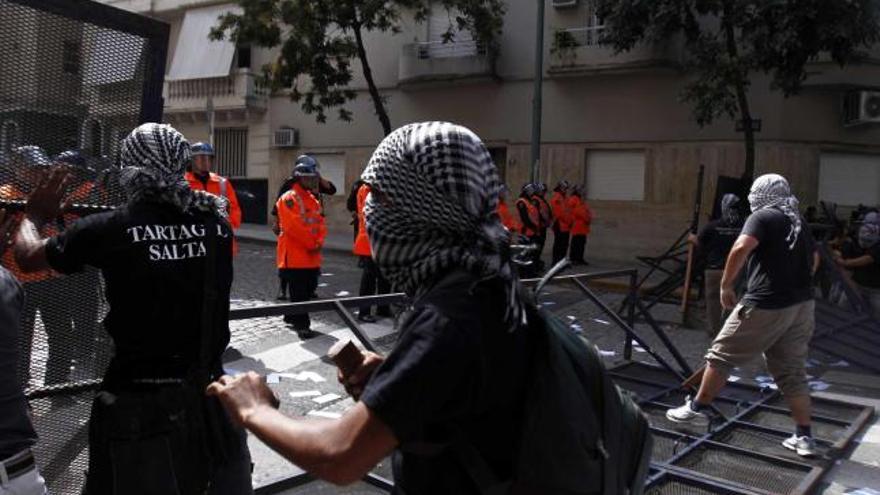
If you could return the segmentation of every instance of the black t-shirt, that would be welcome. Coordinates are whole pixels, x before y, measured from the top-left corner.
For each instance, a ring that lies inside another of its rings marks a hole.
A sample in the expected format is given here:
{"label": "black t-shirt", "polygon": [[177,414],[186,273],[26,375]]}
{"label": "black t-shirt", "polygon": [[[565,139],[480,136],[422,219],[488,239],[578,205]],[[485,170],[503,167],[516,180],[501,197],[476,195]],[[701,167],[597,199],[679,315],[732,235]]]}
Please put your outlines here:
{"label": "black t-shirt", "polygon": [[742,224],[731,225],[721,219],[708,222],[701,230],[698,236],[699,249],[701,254],[705,257],[707,269],[723,269],[727,257],[742,229]]}
{"label": "black t-shirt", "polygon": [[[159,378],[181,377],[198,362],[205,283],[208,242],[206,224],[207,214],[202,212],[182,212],[169,205],[142,202],[107,213],[92,215],[76,222],[67,231],[47,241],[47,258],[52,268],[63,273],[79,272],[86,264],[102,270],[110,309],[104,321],[105,328],[114,340],[117,352],[107,377]],[[229,341],[228,312],[232,276],[231,230],[227,222],[216,221],[216,266],[213,285],[216,291],[216,306],[214,310],[213,367],[219,370],[221,354]]]}
{"label": "black t-shirt", "polygon": [[853,279],[859,286],[875,289],[880,289],[880,242],[864,251],[859,257],[863,255],[869,255],[873,258],[873,263],[869,265],[853,269]]}
{"label": "black t-shirt", "polygon": [[787,238],[791,229],[791,221],[780,210],[773,208],[765,208],[750,215],[743,226],[742,234],[756,238],[759,243],[749,257],[747,264],[748,287],[742,300],[743,304],[765,309],[780,309],[800,303],[812,298],[811,288],[813,255],[815,247],[811,233],[806,222],[802,222],[802,230],[798,236],[794,248],[790,250]]}
{"label": "black t-shirt", "polygon": [[500,280],[477,283],[477,278],[463,272],[456,272],[442,281],[416,304],[415,309],[404,320],[399,341],[367,385],[362,400],[394,433],[400,444],[393,456],[395,493],[418,494],[475,494],[479,492],[454,453],[448,448],[432,455],[422,450],[427,446],[435,448],[449,443],[456,434],[461,435],[477,450],[499,479],[509,479],[513,474],[516,442],[520,432],[528,356],[525,328],[509,332],[501,322],[506,303]]}

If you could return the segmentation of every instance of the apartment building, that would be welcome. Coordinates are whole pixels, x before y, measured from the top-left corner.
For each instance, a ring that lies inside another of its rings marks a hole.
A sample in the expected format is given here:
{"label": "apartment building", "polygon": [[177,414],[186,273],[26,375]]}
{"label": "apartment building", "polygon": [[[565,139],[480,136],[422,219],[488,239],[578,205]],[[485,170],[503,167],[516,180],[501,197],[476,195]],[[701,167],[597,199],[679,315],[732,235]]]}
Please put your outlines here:
{"label": "apartment building", "polygon": [[[661,251],[689,224],[699,165],[706,165],[704,214],[709,215],[718,175],[737,176],[743,171],[744,149],[734,121],[725,119],[702,129],[691,119],[690,108],[679,100],[688,75],[681,69],[682,44],[676,39],[618,54],[596,43],[603,28],[594,14],[591,0],[547,0],[545,21],[543,131],[540,178],[550,185],[561,179],[584,184],[596,217],[587,252],[596,257],[624,258]],[[193,140],[206,140],[212,119],[221,172],[254,193],[256,200],[249,208],[249,221],[264,221],[273,196],[298,154],[313,153],[320,159],[323,174],[337,184],[341,193],[326,203],[330,231],[348,232],[350,216],[344,209],[344,197],[383,135],[356,65],[358,98],[349,105],[355,117],[352,123],[330,120],[319,125],[284,94],[268,94],[254,82],[259,66],[273,59],[273,53],[206,39],[218,14],[236,8],[234,4],[203,0],[103,0],[112,5],[159,18],[171,24],[165,93],[165,118]],[[509,1],[499,51],[490,54],[462,32],[452,44],[440,41],[449,24],[447,13],[438,11],[422,24],[406,21],[400,34],[371,33],[365,38],[373,73],[383,95],[394,126],[420,120],[448,120],[470,127],[485,140],[509,188],[516,193],[529,176],[529,150],[534,62],[535,2]],[[788,99],[770,90],[767,78],[756,76],[749,95],[755,118],[761,121],[757,147],[757,173],[776,171],[789,177],[803,204],[814,204],[821,199],[845,205],[880,204],[880,97],[880,58],[880,48],[864,64],[843,70],[826,60],[814,61],[803,94]],[[563,53],[550,53],[556,31],[567,30],[577,45]]]}

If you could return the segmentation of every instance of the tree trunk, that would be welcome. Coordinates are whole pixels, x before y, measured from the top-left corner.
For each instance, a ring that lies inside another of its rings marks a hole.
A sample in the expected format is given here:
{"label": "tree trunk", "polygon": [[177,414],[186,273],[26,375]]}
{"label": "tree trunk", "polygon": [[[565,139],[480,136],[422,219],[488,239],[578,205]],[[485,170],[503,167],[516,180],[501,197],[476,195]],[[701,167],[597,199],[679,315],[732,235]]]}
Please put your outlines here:
{"label": "tree trunk", "polygon": [[361,26],[358,24],[353,27],[358,51],[358,56],[361,62],[363,73],[368,86],[370,95],[373,102],[376,114],[382,126],[384,135],[385,136],[389,135],[392,131],[391,123],[383,101],[373,78],[372,71],[368,61],[361,30]]}
{"label": "tree trunk", "polygon": [[[742,178],[745,188],[749,188],[754,177],[755,161],[755,132],[753,127],[749,103],[746,92],[746,83],[749,75],[746,68],[744,73],[740,73],[734,82],[735,90],[743,128],[746,152],[745,166]],[[739,65],[740,62],[734,28],[730,19],[732,6],[729,2],[725,2],[722,24],[725,34],[728,56]]]}

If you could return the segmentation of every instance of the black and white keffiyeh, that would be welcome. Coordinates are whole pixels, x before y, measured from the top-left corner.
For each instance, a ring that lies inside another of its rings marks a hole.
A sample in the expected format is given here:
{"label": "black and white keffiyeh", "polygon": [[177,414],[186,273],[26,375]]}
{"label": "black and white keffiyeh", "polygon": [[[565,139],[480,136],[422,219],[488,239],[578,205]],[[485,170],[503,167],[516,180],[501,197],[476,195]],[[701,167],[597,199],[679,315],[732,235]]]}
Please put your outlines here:
{"label": "black and white keffiyeh", "polygon": [[184,176],[185,168],[191,157],[190,145],[183,135],[168,124],[146,123],[134,129],[122,142],[120,157],[120,184],[126,193],[131,203],[143,200],[172,204],[182,211],[193,208],[212,213],[224,219],[228,214],[228,201],[224,198],[202,191],[192,191]]}
{"label": "black and white keffiyeh", "polygon": [[439,274],[457,267],[466,269],[481,278],[499,277],[508,282],[509,298],[507,322],[513,324],[523,315],[517,293],[517,280],[509,255],[509,233],[502,225],[496,211],[502,186],[490,154],[478,136],[465,127],[443,122],[425,122],[407,125],[395,131],[385,138],[374,153],[361,177],[373,189],[365,205],[365,220],[374,258],[381,272],[395,287],[413,295]]}
{"label": "black and white keffiyeh", "polygon": [[721,205],[722,219],[727,225],[732,226],[741,224],[742,220],[742,216],[738,207],[740,200],[737,195],[728,193],[723,196]]}
{"label": "black and white keffiyeh", "polygon": [[785,178],[777,174],[766,174],[759,177],[753,182],[748,198],[752,212],[768,208],[776,208],[786,215],[791,223],[791,229],[786,238],[790,250],[794,249],[798,237],[802,229],[802,222],[799,210],[799,202],[791,192],[789,184]]}

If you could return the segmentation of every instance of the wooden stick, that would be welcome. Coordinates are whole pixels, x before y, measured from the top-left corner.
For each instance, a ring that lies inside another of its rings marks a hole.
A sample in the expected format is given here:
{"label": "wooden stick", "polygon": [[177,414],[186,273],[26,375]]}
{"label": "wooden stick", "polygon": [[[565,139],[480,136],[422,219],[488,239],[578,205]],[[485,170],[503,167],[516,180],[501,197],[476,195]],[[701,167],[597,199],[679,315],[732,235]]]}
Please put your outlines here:
{"label": "wooden stick", "polygon": [[680,307],[682,313],[686,313],[688,308],[689,299],[694,259],[694,255],[695,251],[693,242],[689,242],[688,247],[687,263],[682,297],[681,308]]}
{"label": "wooden stick", "polygon": [[703,376],[706,370],[706,366],[705,363],[702,367],[697,370],[681,384],[681,389],[693,389],[698,390],[700,385],[701,385]]}

